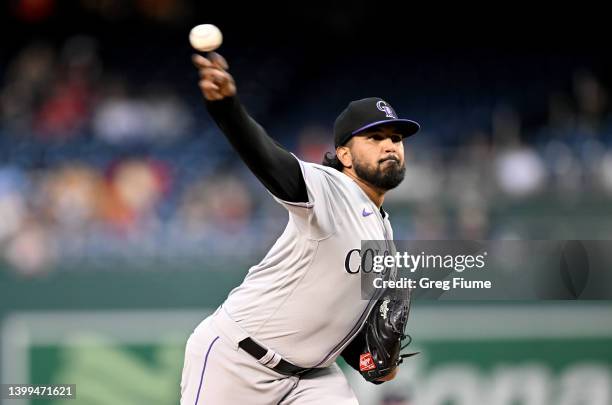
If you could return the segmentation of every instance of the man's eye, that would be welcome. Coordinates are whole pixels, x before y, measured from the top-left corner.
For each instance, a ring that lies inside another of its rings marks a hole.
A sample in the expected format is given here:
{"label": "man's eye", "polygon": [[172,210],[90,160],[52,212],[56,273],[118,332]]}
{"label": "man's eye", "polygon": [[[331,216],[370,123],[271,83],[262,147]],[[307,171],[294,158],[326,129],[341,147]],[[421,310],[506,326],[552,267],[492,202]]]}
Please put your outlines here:
{"label": "man's eye", "polygon": [[382,140],[384,138],[380,135],[378,134],[374,134],[369,137],[372,139],[378,141]]}
{"label": "man's eye", "polygon": [[402,137],[398,135],[395,135],[391,137],[392,141],[392,142],[397,143],[402,141]]}

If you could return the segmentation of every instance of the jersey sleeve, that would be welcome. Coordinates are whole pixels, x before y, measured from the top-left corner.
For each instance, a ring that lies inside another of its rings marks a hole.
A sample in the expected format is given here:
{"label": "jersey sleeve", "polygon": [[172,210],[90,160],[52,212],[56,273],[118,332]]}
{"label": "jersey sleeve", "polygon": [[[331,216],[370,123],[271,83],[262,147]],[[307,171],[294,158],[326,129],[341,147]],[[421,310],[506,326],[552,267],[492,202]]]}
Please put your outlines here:
{"label": "jersey sleeve", "polygon": [[291,217],[303,231],[308,232],[310,238],[321,239],[326,237],[335,231],[333,213],[334,209],[333,202],[332,180],[325,172],[319,169],[312,163],[301,161],[296,157],[299,163],[307,190],[308,201],[304,202],[296,202],[286,201],[270,193],[277,202],[287,209]]}
{"label": "jersey sleeve", "polygon": [[306,189],[297,158],[285,149],[267,134],[266,130],[250,116],[237,97],[230,97],[220,100],[206,102],[207,108],[210,114],[243,161],[252,172],[271,193],[286,201],[303,202],[307,200]]}

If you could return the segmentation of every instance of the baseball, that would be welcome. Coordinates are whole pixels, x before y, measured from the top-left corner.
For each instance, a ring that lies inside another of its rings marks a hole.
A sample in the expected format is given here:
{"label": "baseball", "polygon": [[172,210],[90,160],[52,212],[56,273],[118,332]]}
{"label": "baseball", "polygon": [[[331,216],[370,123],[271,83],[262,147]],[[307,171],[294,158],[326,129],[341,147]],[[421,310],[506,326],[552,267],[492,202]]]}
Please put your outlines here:
{"label": "baseball", "polygon": [[190,32],[189,37],[190,43],[194,49],[204,52],[212,51],[218,48],[222,42],[222,33],[215,25],[209,24],[203,24],[195,26]]}

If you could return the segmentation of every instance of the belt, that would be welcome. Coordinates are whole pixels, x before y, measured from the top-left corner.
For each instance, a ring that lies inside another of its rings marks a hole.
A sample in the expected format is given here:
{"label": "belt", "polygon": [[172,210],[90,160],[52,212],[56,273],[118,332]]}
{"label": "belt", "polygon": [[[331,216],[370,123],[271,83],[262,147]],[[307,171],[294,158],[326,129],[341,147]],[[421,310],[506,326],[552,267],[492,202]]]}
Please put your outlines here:
{"label": "belt", "polygon": [[[257,343],[250,338],[246,338],[238,343],[238,346],[248,353],[258,361],[268,354],[268,350]],[[268,367],[282,374],[293,376],[300,375],[315,369],[312,368],[303,368],[286,361],[281,358],[279,362],[274,367]],[[266,365],[272,361],[273,357],[271,357],[268,361],[261,364]]]}

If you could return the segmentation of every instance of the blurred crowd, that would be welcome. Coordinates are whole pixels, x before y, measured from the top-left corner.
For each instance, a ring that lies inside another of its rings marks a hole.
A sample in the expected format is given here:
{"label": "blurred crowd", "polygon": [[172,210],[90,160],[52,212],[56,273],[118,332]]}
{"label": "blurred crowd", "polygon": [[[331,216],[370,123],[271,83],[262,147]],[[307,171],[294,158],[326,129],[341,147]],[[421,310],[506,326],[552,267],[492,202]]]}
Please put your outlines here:
{"label": "blurred crowd", "polygon": [[[183,95],[166,80],[145,79],[136,87],[126,77],[106,70],[95,38],[76,35],[57,45],[35,40],[1,63],[0,91],[0,258],[19,272],[34,276],[56,268],[105,267],[122,259],[173,270],[185,262],[210,265],[228,258],[258,258],[281,232],[288,216],[246,170],[205,114],[201,101]],[[393,217],[396,239],[581,238],[607,238],[612,228],[609,209],[612,198],[612,126],[608,88],[589,70],[577,70],[567,80],[570,86],[553,93],[534,95],[543,99],[547,107],[540,119],[526,125],[521,107],[507,102],[493,103],[480,122],[465,135],[443,125],[445,112],[431,109],[422,121],[423,133],[406,141],[407,178],[384,202]],[[332,150],[331,124],[298,111],[288,111],[285,120],[277,118],[272,134],[304,160],[320,163],[324,152]],[[266,90],[257,77],[241,77],[240,88]],[[348,100],[339,105],[322,105],[335,114]],[[263,105],[246,104],[257,112]]]}

